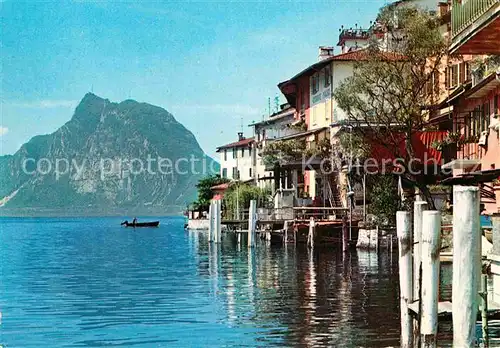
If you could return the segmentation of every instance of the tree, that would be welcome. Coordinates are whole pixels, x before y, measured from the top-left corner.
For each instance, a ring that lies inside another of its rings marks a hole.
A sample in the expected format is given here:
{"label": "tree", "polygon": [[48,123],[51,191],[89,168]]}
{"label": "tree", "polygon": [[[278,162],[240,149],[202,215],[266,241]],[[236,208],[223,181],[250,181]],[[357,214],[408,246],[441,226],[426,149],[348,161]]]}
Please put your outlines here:
{"label": "tree", "polygon": [[367,143],[384,147],[393,158],[398,158],[398,167],[406,182],[422,191],[432,205],[424,174],[415,174],[415,167],[410,169],[411,161],[415,156],[415,134],[425,129],[425,125],[428,115],[424,111],[439,93],[440,86],[438,78],[444,65],[444,59],[447,54],[447,45],[440,31],[439,19],[425,11],[410,7],[386,6],[379,14],[376,25],[384,35],[384,39],[373,39],[366,50],[365,59],[355,64],[353,76],[346,79],[336,88],[333,94],[340,108],[346,112],[348,118],[347,123],[351,126],[354,133],[361,134]]}
{"label": "tree", "polygon": [[244,210],[248,210],[251,200],[257,200],[257,207],[267,207],[271,202],[271,194],[270,190],[261,188],[244,183],[236,182],[228,188],[224,195],[223,201],[225,208],[226,217],[234,217],[236,213],[242,214]]}
{"label": "tree", "polygon": [[213,194],[211,187],[221,184],[229,182],[230,180],[226,178],[222,178],[218,175],[212,175],[204,178],[200,180],[196,186],[198,190],[198,196],[197,200],[193,204],[193,209],[197,210],[204,211],[208,210]]}

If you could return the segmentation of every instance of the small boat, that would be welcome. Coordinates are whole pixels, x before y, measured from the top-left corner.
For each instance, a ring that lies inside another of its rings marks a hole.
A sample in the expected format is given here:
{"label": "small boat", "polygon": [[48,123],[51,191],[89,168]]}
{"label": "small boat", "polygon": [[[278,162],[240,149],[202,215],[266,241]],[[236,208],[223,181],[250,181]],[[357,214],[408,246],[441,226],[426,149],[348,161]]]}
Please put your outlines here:
{"label": "small boat", "polygon": [[121,225],[123,225],[126,227],[158,227],[159,225],[159,221],[145,222],[141,222],[129,223],[127,220],[121,223]]}

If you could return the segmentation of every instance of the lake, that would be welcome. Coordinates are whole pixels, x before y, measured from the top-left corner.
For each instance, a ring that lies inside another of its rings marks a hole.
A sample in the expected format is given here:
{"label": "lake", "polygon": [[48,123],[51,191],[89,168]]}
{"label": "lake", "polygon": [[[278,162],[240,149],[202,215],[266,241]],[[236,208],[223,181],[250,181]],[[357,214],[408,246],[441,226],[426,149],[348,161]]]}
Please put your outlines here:
{"label": "lake", "polygon": [[127,229],[118,225],[125,218],[0,218],[0,237],[2,260],[0,309],[2,313],[1,342],[5,347],[97,347],[101,346],[174,347],[278,346],[387,347],[399,345],[399,312],[397,254],[352,251],[344,255],[335,245],[315,247],[313,252],[302,246],[268,245],[260,240],[254,251],[249,252],[246,245],[238,246],[233,236],[224,236],[220,246],[208,245],[206,232],[184,231],[184,218],[161,218],[160,228]]}

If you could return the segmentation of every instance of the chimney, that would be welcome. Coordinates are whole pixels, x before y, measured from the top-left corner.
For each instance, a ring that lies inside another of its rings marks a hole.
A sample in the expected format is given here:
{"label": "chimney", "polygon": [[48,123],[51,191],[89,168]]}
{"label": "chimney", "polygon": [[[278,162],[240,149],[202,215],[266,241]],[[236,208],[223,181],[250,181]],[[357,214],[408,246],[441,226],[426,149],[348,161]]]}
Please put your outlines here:
{"label": "chimney", "polygon": [[240,141],[246,138],[243,136],[243,132],[238,132],[238,141]]}
{"label": "chimney", "polygon": [[319,61],[321,61],[330,57],[334,55],[334,48],[331,46],[319,46],[319,58],[318,56]]}

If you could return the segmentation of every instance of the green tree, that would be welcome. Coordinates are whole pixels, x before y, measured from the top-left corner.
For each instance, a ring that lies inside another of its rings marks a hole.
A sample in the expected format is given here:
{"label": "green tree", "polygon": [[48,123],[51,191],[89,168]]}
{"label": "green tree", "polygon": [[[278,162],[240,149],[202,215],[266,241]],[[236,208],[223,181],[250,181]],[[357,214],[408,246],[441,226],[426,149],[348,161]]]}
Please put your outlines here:
{"label": "green tree", "polygon": [[213,194],[211,187],[221,184],[229,182],[230,180],[226,178],[222,178],[218,175],[212,175],[204,178],[200,180],[196,186],[198,191],[198,197],[196,201],[192,203],[192,208],[196,210],[207,211],[210,204]]}
{"label": "green tree", "polygon": [[438,93],[440,87],[436,80],[444,66],[444,59],[447,54],[447,45],[440,31],[440,20],[428,12],[411,7],[387,6],[380,11],[377,21],[377,25],[385,35],[383,40],[373,40],[367,49],[366,60],[356,63],[353,75],[345,80],[335,90],[333,94],[340,108],[346,112],[348,118],[347,122],[356,134],[361,134],[368,143],[384,146],[393,157],[400,159],[398,163],[403,171],[405,181],[420,189],[432,205],[424,174],[410,173],[409,166],[415,155],[415,133],[425,129],[427,115],[424,111]]}
{"label": "green tree", "polygon": [[377,175],[372,178],[371,183],[370,198],[371,202],[370,207],[370,212],[376,216],[377,223],[382,225],[391,224],[395,224],[396,212],[403,208],[396,184],[394,177],[391,175]]}
{"label": "green tree", "polygon": [[236,182],[225,192],[223,201],[225,206],[226,216],[229,218],[235,217],[238,211],[241,215],[243,211],[248,210],[251,200],[257,200],[257,207],[267,207],[271,200],[271,194],[270,190],[261,188],[244,183]]}

